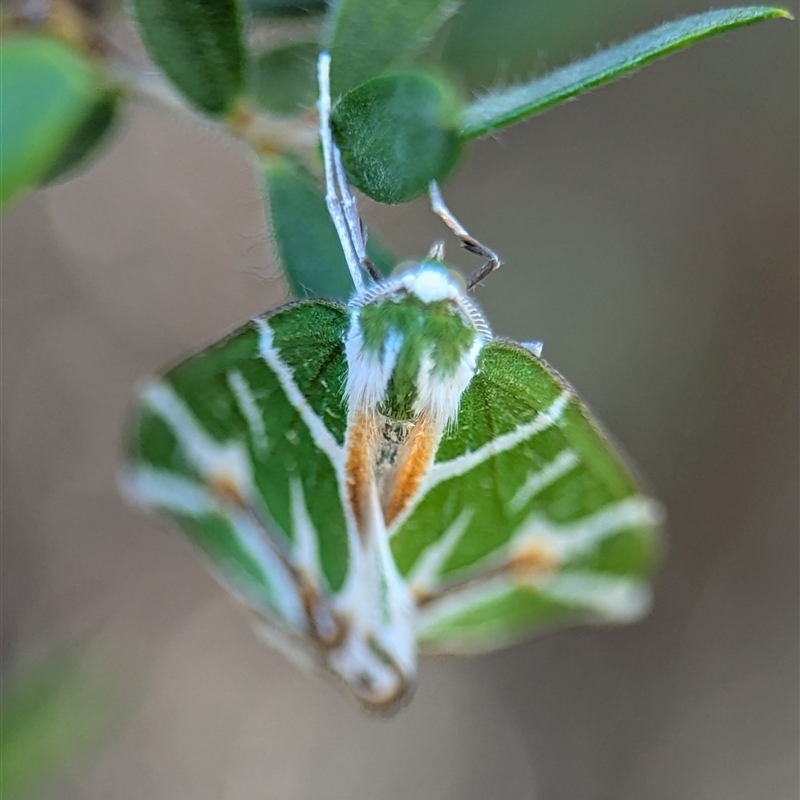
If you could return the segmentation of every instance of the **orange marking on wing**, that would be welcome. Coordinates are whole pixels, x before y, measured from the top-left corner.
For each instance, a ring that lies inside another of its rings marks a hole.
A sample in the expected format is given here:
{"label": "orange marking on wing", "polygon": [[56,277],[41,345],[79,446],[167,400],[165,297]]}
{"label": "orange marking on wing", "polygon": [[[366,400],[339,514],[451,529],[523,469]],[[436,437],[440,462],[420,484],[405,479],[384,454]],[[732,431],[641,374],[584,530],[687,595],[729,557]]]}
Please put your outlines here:
{"label": "orange marking on wing", "polygon": [[363,537],[365,529],[368,499],[372,483],[375,479],[375,456],[377,444],[378,428],[377,420],[374,414],[362,412],[354,412],[348,423],[348,436],[345,469],[346,476],[347,494],[359,533]]}
{"label": "orange marking on wing", "polygon": [[439,438],[438,432],[424,414],[412,429],[400,452],[397,466],[394,471],[391,484],[383,504],[384,516],[387,526],[406,508],[419,489],[423,479],[431,464]]}
{"label": "orange marking on wing", "polygon": [[210,477],[207,482],[207,486],[217,499],[224,503],[242,508],[247,508],[247,502],[241,491],[238,483],[235,477],[228,473],[219,473]]}
{"label": "orange marking on wing", "polygon": [[428,588],[423,586],[415,585],[410,586],[413,602],[417,605],[423,605],[427,602],[436,597],[437,595]]}
{"label": "orange marking on wing", "polygon": [[557,559],[550,549],[542,544],[529,542],[521,545],[512,553],[507,565],[507,570],[512,579],[524,579],[534,575],[540,575],[554,570],[557,565]]}

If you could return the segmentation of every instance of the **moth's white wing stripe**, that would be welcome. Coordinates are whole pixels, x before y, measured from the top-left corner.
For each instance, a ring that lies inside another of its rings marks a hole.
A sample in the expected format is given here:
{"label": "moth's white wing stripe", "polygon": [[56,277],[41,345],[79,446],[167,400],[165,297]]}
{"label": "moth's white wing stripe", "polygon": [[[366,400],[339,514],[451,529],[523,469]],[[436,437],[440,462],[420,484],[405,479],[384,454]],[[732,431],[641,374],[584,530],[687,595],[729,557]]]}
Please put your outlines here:
{"label": "moth's white wing stripe", "polygon": [[235,399],[240,412],[247,423],[256,451],[263,455],[267,451],[268,445],[264,422],[257,404],[247,381],[239,370],[230,370],[227,374],[227,382]]}
{"label": "moth's white wing stripe", "polygon": [[560,452],[558,456],[537,472],[530,474],[526,481],[510,501],[509,506],[512,512],[516,513],[523,509],[532,498],[571,470],[580,463],[580,459],[574,451],[568,449]]}
{"label": "moth's white wing stripe", "polygon": [[[511,555],[530,549],[542,551],[557,569],[565,562],[589,552],[606,538],[628,527],[640,525],[655,525],[663,520],[663,507],[655,501],[639,496],[633,496],[607,506],[596,513],[572,523],[564,524],[554,523],[538,513],[531,514],[520,526],[510,539],[479,560],[447,575],[447,580],[458,580],[463,573],[492,571],[502,566]],[[437,542],[429,547],[438,547]]]}
{"label": "moth's white wing stripe", "polygon": [[254,319],[260,333],[259,351],[262,358],[275,375],[289,402],[299,414],[317,448],[328,457],[336,475],[339,497],[346,521],[349,549],[350,564],[344,584],[337,594],[337,607],[353,609],[359,607],[351,601],[358,595],[361,557],[358,534],[347,494],[345,475],[345,451],[321,420],[300,390],[289,367],[280,359],[273,345],[273,333],[267,322],[262,319]]}
{"label": "moth's white wing stripe", "polygon": [[652,593],[646,582],[640,578],[626,577],[583,571],[557,573],[539,584],[540,591],[549,598],[571,605],[588,606],[602,618],[612,622],[628,622],[638,620],[647,613],[651,605]]}
{"label": "moth's white wing stripe", "polygon": [[432,626],[469,608],[498,600],[511,590],[528,588],[552,600],[588,610],[596,617],[611,622],[630,622],[639,619],[649,611],[652,599],[652,593],[646,581],[637,577],[602,574],[585,571],[568,571],[547,576],[533,576],[510,579],[504,576],[498,576],[482,584],[472,584],[425,607],[421,614],[420,627]]}
{"label": "moth's white wing stripe", "polygon": [[[417,618],[416,635],[424,639],[429,631],[472,608],[492,603],[514,590],[527,588],[564,604],[578,606],[575,612],[589,611],[593,616],[610,621],[633,621],[645,614],[650,606],[651,594],[646,582],[639,578],[577,571],[561,573],[551,576],[535,576],[511,579],[507,576],[499,575],[479,583],[471,583],[422,607]],[[464,650],[470,650],[467,642]]]}
{"label": "moth's white wing stripe", "polygon": [[510,449],[558,423],[573,395],[565,389],[551,404],[548,408],[538,414],[529,422],[519,426],[513,430],[496,438],[476,450],[448,461],[433,464],[417,495],[392,524],[389,528],[390,537],[396,533],[428,493],[438,485],[454,477],[459,477],[492,458]]}
{"label": "moth's white wing stripe", "polygon": [[442,567],[450,556],[474,515],[474,508],[465,508],[441,537],[425,550],[407,579],[412,591],[425,591],[435,584]]}
{"label": "moth's white wing stripe", "polygon": [[658,525],[663,519],[663,508],[655,501],[638,495],[629,497],[605,507],[593,514],[568,524],[555,524],[536,513],[532,514],[520,528],[520,532],[512,538],[512,546],[523,544],[544,547],[560,563],[590,550],[611,534],[629,527],[644,525]]}
{"label": "moth's white wing stripe", "polygon": [[[265,539],[269,535],[252,518],[241,512],[229,513],[228,518],[234,526],[248,552],[262,567],[267,574],[273,587],[272,598],[280,614],[293,630],[305,630],[307,622],[302,600],[293,577]],[[224,572],[220,579],[226,583]]]}
{"label": "moth's white wing stripe", "polygon": [[[188,479],[175,476],[171,473],[138,464],[124,472],[121,479],[122,488],[133,501],[148,508],[157,508],[181,515],[197,516],[214,513],[224,516],[237,532],[239,541],[268,577],[271,588],[269,596],[278,613],[295,629],[302,630],[305,625],[305,614],[292,577],[272,549],[264,540],[266,533],[244,514],[235,512],[228,507],[223,508],[213,495]],[[214,572],[220,581],[246,604],[252,603],[252,598],[245,598],[234,582],[230,581],[224,571],[215,567]]]}
{"label": "moth's white wing stripe", "polygon": [[416,630],[417,636],[424,635],[426,628],[432,628],[472,607],[489,603],[498,599],[507,593],[512,586],[507,577],[497,576],[486,580],[466,585],[462,588],[446,594],[421,608],[418,615]]}
{"label": "moth's white wing stripe", "polygon": [[533,420],[497,437],[476,450],[448,461],[434,464],[425,483],[425,488],[429,490],[444,481],[462,475],[495,456],[512,449],[521,443],[556,424],[561,417],[573,395],[565,389],[548,408],[536,415]]}
{"label": "moth's white wing stripe", "polygon": [[294,538],[294,544],[292,552],[292,559],[296,566],[305,571],[307,575],[316,577],[321,574],[319,562],[318,545],[318,535],[309,516],[301,482],[298,478],[292,478],[289,483],[291,503],[291,509]]}
{"label": "moth's white wing stripe", "polygon": [[166,421],[173,430],[189,460],[203,477],[210,478],[221,475],[234,482],[241,494],[245,497],[251,495],[252,477],[251,463],[245,448],[240,442],[234,441],[219,443],[209,436],[199,423],[190,409],[170,385],[164,382],[154,382],[145,387],[141,395],[143,404]]}
{"label": "moth's white wing stripe", "polygon": [[168,472],[144,466],[135,466],[124,471],[120,479],[121,486],[126,495],[136,503],[145,507],[160,507],[179,514],[200,515],[216,511],[218,506],[214,500],[202,487],[191,481]]}
{"label": "moth's white wing stripe", "polygon": [[316,446],[325,454],[338,469],[343,461],[343,449],[315,412],[297,385],[289,368],[279,357],[273,345],[272,331],[267,322],[261,319],[254,320],[260,332],[259,349],[262,358],[273,372],[291,404],[299,414],[309,431]]}

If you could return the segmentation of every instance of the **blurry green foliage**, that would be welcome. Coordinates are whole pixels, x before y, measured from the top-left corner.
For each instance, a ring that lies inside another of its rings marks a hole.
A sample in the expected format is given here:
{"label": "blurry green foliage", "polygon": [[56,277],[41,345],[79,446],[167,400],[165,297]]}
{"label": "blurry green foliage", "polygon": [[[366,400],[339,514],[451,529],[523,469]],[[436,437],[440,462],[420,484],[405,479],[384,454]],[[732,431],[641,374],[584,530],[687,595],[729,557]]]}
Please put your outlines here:
{"label": "blurry green foliage", "polygon": [[[344,301],[348,299],[352,290],[352,283],[340,242],[323,198],[313,177],[294,158],[278,157],[267,161],[263,168],[263,177],[269,202],[270,219],[281,261],[284,266],[292,293],[296,298],[321,296]],[[375,237],[370,236],[367,247],[369,256],[382,273],[390,274],[396,262],[378,243]]]}
{"label": "blurry green foliage", "polygon": [[68,46],[48,38],[28,35],[5,37],[0,54],[0,95],[2,99],[2,113],[0,117],[0,205],[4,206],[38,183],[68,147],[75,132],[90,114],[102,91],[98,75],[92,64]]}
{"label": "blurry green foliage", "polygon": [[320,45],[316,42],[295,42],[262,53],[255,61],[252,71],[251,83],[252,91],[257,102],[263,109],[282,115],[296,114],[313,107],[317,95],[316,62]]}
{"label": "blurry green foliage", "polygon": [[[20,33],[26,25],[3,30],[2,202],[20,198],[26,188],[60,179],[87,165],[110,135],[124,99],[143,94],[175,107],[177,99],[251,146],[263,164],[265,195],[288,282],[296,294],[324,291],[341,297],[348,283],[342,263],[326,245],[324,257],[302,258],[299,244],[325,241],[328,234],[308,235],[319,223],[324,202],[315,177],[320,173],[313,109],[316,97],[315,55],[323,46],[332,52],[333,125],[350,181],[375,201],[401,203],[424,193],[431,179],[443,180],[455,166],[465,143],[549,108],[704,38],[759,21],[790,15],[780,8],[757,6],[712,11],[669,23],[532,80],[504,86],[465,104],[451,80],[468,85],[493,83],[503,62],[509,71],[528,73],[537,65],[540,42],[548,44],[547,61],[557,63],[600,36],[620,35],[610,27],[623,7],[620,0],[582,0],[575,4],[466,2],[460,6],[453,0],[224,0],[131,0],[131,10],[149,54],[168,80],[138,72],[90,31],[95,21],[85,16],[83,38],[51,21],[37,33]],[[280,34],[280,18],[317,15],[319,41],[294,41],[271,37],[268,50],[254,53],[246,35],[247,20],[273,25]],[[314,279],[313,270],[342,273]],[[71,40],[71,47],[55,40],[54,35]],[[80,4],[75,3],[74,18],[81,18]]]}
{"label": "blurry green foliage", "polygon": [[131,6],[143,40],[152,58],[162,69],[188,101],[207,114],[217,116],[229,111],[242,90],[245,82],[247,49],[244,40],[242,14],[238,0],[131,0]]}
{"label": "blurry green foliage", "polygon": [[331,56],[331,81],[333,95],[339,95],[388,70],[408,64],[432,38],[440,27],[456,11],[457,3],[453,0],[341,0],[334,6],[330,17],[325,45]]}
{"label": "blurry green foliage", "polygon": [[697,41],[766,19],[787,16],[783,10],[752,7],[713,11],[668,23],[613,47],[598,52],[584,60],[577,61],[532,81],[489,93],[479,98],[464,110],[461,127],[462,136],[466,139],[479,137],[545,110],[550,107],[631,72],[657,59],[664,57]]}
{"label": "blurry green foliage", "polygon": [[3,675],[3,689],[0,701],[0,796],[5,800],[22,800],[36,796],[74,758],[83,753],[109,729],[113,714],[108,698],[90,678],[72,655],[61,655],[28,667],[9,680]]}
{"label": "blurry green foliage", "polygon": [[110,92],[100,96],[79,127],[55,160],[50,165],[40,180],[41,186],[67,179],[72,173],[81,169],[85,162],[96,156],[98,151],[110,139],[118,119],[121,97],[115,92]]}

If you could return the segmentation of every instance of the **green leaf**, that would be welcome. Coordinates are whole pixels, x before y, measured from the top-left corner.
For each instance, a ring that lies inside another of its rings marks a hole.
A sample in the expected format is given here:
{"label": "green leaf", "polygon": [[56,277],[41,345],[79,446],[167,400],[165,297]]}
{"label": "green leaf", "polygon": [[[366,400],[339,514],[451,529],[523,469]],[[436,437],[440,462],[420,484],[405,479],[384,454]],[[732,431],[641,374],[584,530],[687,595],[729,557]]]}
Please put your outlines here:
{"label": "green leaf", "polygon": [[5,800],[30,797],[34,790],[41,791],[45,783],[74,756],[97,741],[101,734],[109,725],[112,712],[106,699],[72,659],[63,656],[30,668],[11,682],[9,688],[4,687],[0,717],[0,749],[2,760],[0,793]]}
{"label": "green leaf", "polygon": [[266,110],[279,114],[295,114],[313,107],[317,96],[316,69],[316,61],[320,46],[315,42],[297,42],[266,52],[259,56],[254,65],[251,81],[252,90],[256,100]]}
{"label": "green leaf", "polygon": [[432,38],[441,25],[455,12],[458,3],[453,0],[341,0],[333,12],[326,44],[331,55],[331,81],[334,98],[391,68],[407,65]]}
{"label": "green leaf", "polygon": [[272,18],[304,16],[324,13],[328,5],[327,0],[247,0],[246,4],[251,15],[256,18]]}
{"label": "green leaf", "polygon": [[51,166],[93,107],[102,89],[97,72],[91,63],[66,45],[41,36],[19,36],[4,39],[0,55],[0,88],[2,96],[2,113],[0,117],[0,207],[5,207],[29,188],[34,187]]}
{"label": "green leaf", "polygon": [[143,40],[152,58],[163,70],[185,97],[199,109],[213,116],[220,116],[228,112],[243,89],[246,69],[246,50],[243,35],[242,14],[237,0],[131,0],[131,5]]}
{"label": "green leaf", "polygon": [[460,136],[466,140],[486,135],[500,128],[526,118],[587,91],[631,72],[657,59],[668,55],[703,39],[734,29],[772,18],[792,18],[788,12],[780,8],[755,6],[711,11],[668,23],[618,45],[599,52],[584,60],[575,62],[528,83],[491,93],[478,99],[465,109],[460,124]]}
{"label": "green leaf", "polygon": [[72,174],[80,169],[107,144],[116,125],[120,101],[119,94],[109,93],[98,101],[57,158],[51,165],[40,180],[41,185],[49,184],[69,178]]}
{"label": "green leaf", "polygon": [[333,109],[332,126],[352,183],[375,200],[385,203],[405,202],[425,192],[431,179],[442,180],[455,165],[460,149],[457,125],[459,110],[452,89],[439,79],[417,70],[375,78],[348,92]]}
{"label": "green leaf", "polygon": [[[292,294],[297,298],[317,296],[345,300],[352,296],[353,286],[338,237],[329,215],[324,197],[312,176],[295,161],[285,158],[276,158],[264,164],[263,172],[273,232],[278,250]],[[389,275],[396,261],[370,236],[367,249],[371,259],[382,273]]]}

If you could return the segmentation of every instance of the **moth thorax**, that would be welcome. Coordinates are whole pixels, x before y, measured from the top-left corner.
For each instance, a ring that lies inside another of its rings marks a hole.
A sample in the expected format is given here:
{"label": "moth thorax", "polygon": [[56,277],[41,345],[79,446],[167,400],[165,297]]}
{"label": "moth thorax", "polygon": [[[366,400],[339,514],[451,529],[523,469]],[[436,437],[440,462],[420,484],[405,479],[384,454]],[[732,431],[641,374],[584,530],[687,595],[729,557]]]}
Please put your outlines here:
{"label": "moth thorax", "polygon": [[[351,322],[346,343],[348,367],[347,396],[350,409],[376,412],[386,421],[414,422],[423,414],[437,427],[444,428],[456,418],[461,396],[475,373],[480,349],[490,337],[489,329],[481,313],[443,266],[424,262],[416,268],[367,290],[351,302]],[[386,427],[389,440],[403,430]]]}
{"label": "moth thorax", "polygon": [[377,419],[378,437],[375,468],[379,478],[385,473],[391,471],[394,467],[401,447],[408,440],[414,422],[395,419],[378,414]]}

